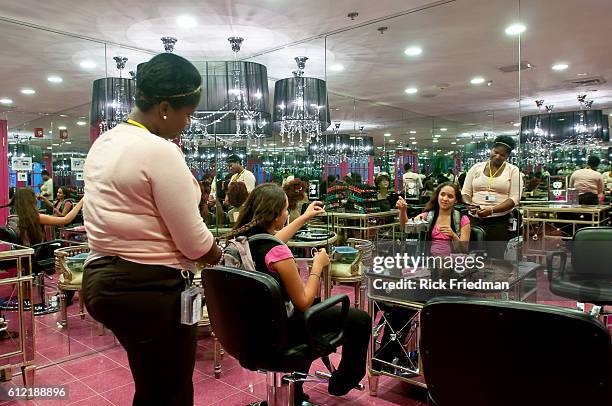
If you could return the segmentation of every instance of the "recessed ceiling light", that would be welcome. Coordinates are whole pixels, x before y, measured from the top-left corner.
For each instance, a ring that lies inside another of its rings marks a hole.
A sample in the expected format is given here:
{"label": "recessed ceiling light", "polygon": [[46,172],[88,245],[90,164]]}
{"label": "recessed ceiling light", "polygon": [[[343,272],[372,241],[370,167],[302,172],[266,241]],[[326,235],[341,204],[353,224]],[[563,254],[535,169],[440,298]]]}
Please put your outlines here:
{"label": "recessed ceiling light", "polygon": [[53,149],[51,148],[53,147],[49,146],[47,147],[46,148],[46,149],[51,150]]}
{"label": "recessed ceiling light", "polygon": [[437,143],[440,141],[438,139],[434,139],[433,142],[433,143]]}
{"label": "recessed ceiling light", "polygon": [[391,135],[391,133],[384,133],[385,138],[386,137],[390,137]]}
{"label": "recessed ceiling light", "polygon": [[513,126],[516,127],[520,127],[521,124],[519,123],[514,123]]}
{"label": "recessed ceiling light", "polygon": [[21,93],[25,95],[32,95],[36,93],[36,91],[32,89],[26,88],[21,90]]}
{"label": "recessed ceiling light", "polygon": [[58,129],[61,130],[65,130],[68,128],[65,126],[58,126]]}
{"label": "recessed ceiling light", "polygon": [[410,94],[416,94],[418,91],[418,89],[414,87],[410,87],[405,89],[405,93]]}
{"label": "recessed ceiling light", "polygon": [[193,28],[197,26],[197,21],[193,17],[186,15],[182,15],[184,16],[179,16],[176,20],[177,25],[182,28]]}
{"label": "recessed ceiling light", "polygon": [[421,54],[422,52],[422,48],[415,46],[411,46],[413,47],[408,47],[404,52],[406,55],[411,56],[416,56]]}
{"label": "recessed ceiling light", "polygon": [[329,67],[330,71],[339,72],[344,70],[344,66],[342,64],[336,63],[337,64],[333,64]]}
{"label": "recessed ceiling light", "polygon": [[3,104],[8,105],[13,103],[13,100],[8,98],[4,98],[0,99],[0,104]]}
{"label": "recessed ceiling light", "polygon": [[66,141],[63,143],[67,144],[71,144],[71,141]]}
{"label": "recessed ceiling light", "polygon": [[454,142],[451,142],[452,145],[456,145],[457,143],[453,141]]}
{"label": "recessed ceiling light", "polygon": [[46,79],[50,82],[53,83],[59,83],[63,82],[63,79],[61,77],[57,76],[50,76]]}
{"label": "recessed ceiling light", "polygon": [[77,121],[76,124],[80,126],[82,126],[86,125],[86,122],[84,121]]}
{"label": "recessed ceiling light", "polygon": [[348,137],[353,140],[356,139],[356,138],[357,137],[353,136]]}
{"label": "recessed ceiling light", "polygon": [[526,31],[526,26],[521,23],[515,23],[505,28],[505,33],[508,35],[519,35]]}
{"label": "recessed ceiling light", "polygon": [[564,63],[559,63],[552,65],[552,67],[551,68],[556,71],[561,71],[566,70],[569,66],[568,64]]}
{"label": "recessed ceiling light", "polygon": [[440,128],[440,131],[444,131],[443,132],[447,131],[447,128]]}
{"label": "recessed ceiling light", "polygon": [[49,130],[48,133],[51,134],[52,134],[52,130]]}
{"label": "recessed ceiling light", "polygon": [[411,137],[408,139],[413,140],[415,139],[415,137]]}
{"label": "recessed ceiling light", "polygon": [[416,134],[416,131],[415,130],[411,130],[410,132],[409,130],[410,134]]}
{"label": "recessed ceiling light", "polygon": [[60,114],[59,117],[67,117],[67,115],[65,114]]}
{"label": "recessed ceiling light", "polygon": [[389,141],[390,143],[394,143],[396,141],[394,139],[390,139]]}
{"label": "recessed ceiling light", "polygon": [[382,149],[382,146],[378,146],[375,148],[379,149]]}
{"label": "recessed ceiling light", "polygon": [[84,69],[93,69],[97,67],[96,63],[90,60],[85,60],[80,62],[80,67]]}
{"label": "recessed ceiling light", "polygon": [[54,143],[51,145],[55,146],[59,146],[61,144],[57,143]]}
{"label": "recessed ceiling light", "polygon": [[418,144],[417,143],[417,141],[412,141],[412,145]]}
{"label": "recessed ceiling light", "polygon": [[481,84],[485,82],[485,79],[481,77],[476,77],[472,79],[471,79],[470,83],[474,85],[476,85]]}
{"label": "recessed ceiling light", "polygon": [[435,133],[434,138],[439,138],[442,136],[440,134],[436,134]]}
{"label": "recessed ceiling light", "polygon": [[276,146],[276,143],[270,143],[267,145],[272,146]]}

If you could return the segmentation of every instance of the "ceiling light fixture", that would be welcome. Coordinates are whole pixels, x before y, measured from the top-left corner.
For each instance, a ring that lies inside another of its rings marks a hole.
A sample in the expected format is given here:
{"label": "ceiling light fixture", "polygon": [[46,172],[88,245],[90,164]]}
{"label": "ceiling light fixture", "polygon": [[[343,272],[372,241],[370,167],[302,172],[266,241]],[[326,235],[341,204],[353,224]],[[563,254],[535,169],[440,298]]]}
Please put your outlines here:
{"label": "ceiling light fixture", "polygon": [[96,63],[90,60],[85,60],[80,62],[80,67],[84,69],[93,69],[97,67]]}
{"label": "ceiling light fixture", "polygon": [[413,47],[408,47],[404,52],[406,55],[411,56],[417,56],[421,54],[422,52],[422,48],[415,46],[411,46]]}
{"label": "ceiling light fixture", "polygon": [[71,143],[71,141],[66,141],[63,143],[70,145]]}
{"label": "ceiling light fixture", "polygon": [[0,104],[2,104],[9,105],[13,103],[13,100],[9,98],[1,98],[0,100]]}
{"label": "ceiling light fixture", "polygon": [[417,144],[417,141],[413,141],[412,144],[413,145]]}
{"label": "ceiling light fixture", "polygon": [[439,128],[441,129],[439,130],[444,132],[448,130],[447,128]]}
{"label": "ceiling light fixture", "polygon": [[521,124],[519,123],[513,123],[513,126],[516,127],[520,127]]}
{"label": "ceiling light fixture", "polygon": [[61,130],[65,130],[68,128],[65,126],[58,126],[58,129]]}
{"label": "ceiling light fixture", "polygon": [[514,23],[506,28],[505,30],[505,34],[514,36],[515,35],[519,35],[526,31],[526,26],[521,23]]}
{"label": "ceiling light fixture", "polygon": [[197,26],[197,21],[193,17],[186,15],[181,16],[177,17],[176,21],[177,25],[181,28],[193,28]]}
{"label": "ceiling light fixture", "polygon": [[26,88],[21,90],[21,93],[25,95],[32,95],[36,93],[36,91],[32,89]]}
{"label": "ceiling light fixture", "polygon": [[344,66],[342,64],[336,63],[337,64],[333,64],[329,67],[330,71],[339,72],[344,70]]}
{"label": "ceiling light fixture", "polygon": [[410,94],[415,94],[419,91],[418,90],[416,87],[410,87],[405,89],[405,93]]}
{"label": "ceiling light fixture", "polygon": [[451,145],[456,145],[457,143],[453,141],[452,143],[451,141]]}
{"label": "ceiling light fixture", "polygon": [[564,63],[558,63],[551,66],[552,70],[558,71],[562,71],[567,69],[569,66],[568,64]]}
{"label": "ceiling light fixture", "polygon": [[50,150],[54,149],[50,146],[49,145],[46,149]]}
{"label": "ceiling light fixture", "polygon": [[46,79],[51,83],[62,83],[63,81],[63,79],[61,77],[57,76],[50,76]]}
{"label": "ceiling light fixture", "polygon": [[437,143],[440,141],[438,139],[434,139],[433,142],[433,143]]}
{"label": "ceiling light fixture", "polygon": [[86,122],[84,121],[77,121],[76,124],[80,126],[85,126],[86,124]]}
{"label": "ceiling light fixture", "polygon": [[390,139],[389,141],[390,143],[394,143],[396,141],[394,139]]}
{"label": "ceiling light fixture", "polygon": [[416,134],[416,131],[414,130],[409,131],[410,134]]}
{"label": "ceiling light fixture", "polygon": [[384,136],[386,137],[390,137],[391,135],[391,133],[385,133]]}
{"label": "ceiling light fixture", "polygon": [[411,137],[408,139],[413,140],[415,139],[415,137]]}
{"label": "ceiling light fixture", "polygon": [[440,134],[436,134],[435,133],[434,138],[439,138],[442,136]]}
{"label": "ceiling light fixture", "polygon": [[477,85],[481,84],[485,82],[485,79],[481,77],[476,77],[472,79],[471,79],[470,83],[474,85]]}

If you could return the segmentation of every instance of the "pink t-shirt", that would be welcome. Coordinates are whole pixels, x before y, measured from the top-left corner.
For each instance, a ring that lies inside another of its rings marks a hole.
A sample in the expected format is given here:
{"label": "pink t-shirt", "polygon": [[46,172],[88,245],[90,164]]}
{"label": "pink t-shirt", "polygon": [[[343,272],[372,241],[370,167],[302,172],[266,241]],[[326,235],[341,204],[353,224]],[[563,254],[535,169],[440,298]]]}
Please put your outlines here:
{"label": "pink t-shirt", "polygon": [[198,183],[191,173],[178,146],[141,128],[125,124],[120,124],[101,136],[92,146],[88,154],[84,170],[85,192],[86,198],[83,210],[89,245],[94,255],[113,255],[137,263],[177,266],[189,259],[197,259],[209,251],[214,241],[214,237],[203,222],[198,209],[201,193]]}
{"label": "pink t-shirt", "polygon": [[292,253],[287,245],[281,244],[283,245],[278,245],[269,250],[264,259],[267,269],[272,273],[276,273],[272,266],[275,263],[286,259],[293,258],[293,254]]}
{"label": "pink t-shirt", "polygon": [[[452,251],[451,237],[441,233],[437,224],[432,227],[431,240],[430,253],[433,255],[450,255]],[[460,221],[460,228],[462,228],[466,225],[470,223],[469,217],[465,215],[462,215]],[[425,221],[427,218],[427,212],[422,213],[422,217]]]}

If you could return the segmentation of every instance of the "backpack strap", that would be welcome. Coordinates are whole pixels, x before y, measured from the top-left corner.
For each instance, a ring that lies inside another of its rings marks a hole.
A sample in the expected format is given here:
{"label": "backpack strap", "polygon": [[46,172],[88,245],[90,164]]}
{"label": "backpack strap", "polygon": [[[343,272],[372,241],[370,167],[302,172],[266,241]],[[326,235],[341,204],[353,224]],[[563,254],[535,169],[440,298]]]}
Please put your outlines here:
{"label": "backpack strap", "polygon": [[284,244],[281,240],[274,236],[270,234],[264,233],[259,233],[261,234],[256,234],[252,236],[248,237],[248,239],[249,243],[255,241],[266,240],[273,241],[277,242],[281,244]]}
{"label": "backpack strap", "polygon": [[452,212],[452,222],[454,226],[454,230],[458,237],[462,236],[461,235],[461,214],[459,210],[453,209]]}

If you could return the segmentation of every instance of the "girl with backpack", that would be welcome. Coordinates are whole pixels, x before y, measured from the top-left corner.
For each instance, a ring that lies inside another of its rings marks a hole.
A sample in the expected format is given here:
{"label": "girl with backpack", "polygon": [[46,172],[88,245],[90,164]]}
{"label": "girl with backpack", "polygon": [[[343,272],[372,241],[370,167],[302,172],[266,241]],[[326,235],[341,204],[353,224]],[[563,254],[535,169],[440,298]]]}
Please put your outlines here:
{"label": "girl with backpack", "polygon": [[[431,249],[430,251],[432,255],[448,255],[453,251],[453,247],[464,248],[460,245],[466,246],[470,239],[471,230],[469,216],[463,215],[453,206],[462,202],[461,192],[456,184],[449,182],[445,182],[437,187],[434,191],[429,201],[424,208],[424,212],[413,219],[416,221],[427,221],[427,230],[425,234],[425,241],[431,241]],[[408,221],[407,210],[408,206],[405,200],[400,196],[396,205],[400,212],[400,224],[404,225]]]}
{"label": "girl with backpack", "polygon": [[[305,343],[306,334],[303,313],[314,304],[320,286],[322,269],[330,263],[328,255],[323,248],[316,254],[306,283],[303,282],[292,254],[285,242],[289,240],[302,224],[323,211],[320,202],[313,202],[303,215],[285,227],[288,216],[288,198],[281,187],[272,183],[267,183],[258,186],[252,191],[243,206],[233,230],[227,237],[228,240],[240,236],[258,236],[249,241],[249,247],[256,270],[270,275],[278,281],[283,291],[289,319],[289,336],[292,344]],[[367,351],[371,329],[371,320],[368,313],[350,307],[344,329],[344,341],[341,361],[337,370],[333,372],[329,382],[328,390],[331,395],[343,396],[359,383],[365,374]],[[336,332],[340,315],[340,308],[336,306],[321,313],[314,324],[318,330],[315,335],[325,331]],[[295,385],[295,404],[299,404],[308,399],[303,392],[301,383]],[[260,237],[267,234],[267,238]]]}

